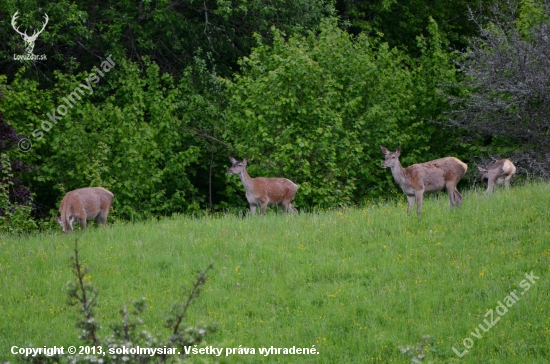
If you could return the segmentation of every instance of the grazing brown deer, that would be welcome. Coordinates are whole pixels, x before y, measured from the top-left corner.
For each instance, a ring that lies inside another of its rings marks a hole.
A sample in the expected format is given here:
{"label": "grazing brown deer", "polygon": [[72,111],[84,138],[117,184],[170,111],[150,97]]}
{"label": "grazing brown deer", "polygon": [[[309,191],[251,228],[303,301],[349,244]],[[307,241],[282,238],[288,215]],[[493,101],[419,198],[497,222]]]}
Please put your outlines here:
{"label": "grazing brown deer", "polygon": [[446,188],[449,195],[451,207],[455,206],[460,207],[463,199],[461,194],[457,191],[456,187],[459,181],[467,171],[467,165],[456,158],[452,157],[447,157],[419,164],[414,164],[404,169],[400,164],[399,159],[401,148],[397,148],[396,152],[390,152],[387,148],[380,146],[381,151],[386,155],[385,160],[382,165],[383,168],[391,168],[392,174],[395,180],[400,186],[407,197],[408,201],[408,213],[410,213],[416,200],[417,208],[417,216],[421,216],[423,196],[424,192],[436,192]]}
{"label": "grazing brown deer", "polygon": [[98,224],[106,225],[107,218],[114,196],[110,191],[100,187],[89,187],[68,192],[64,197],[62,201],[59,209],[61,217],[56,217],[57,222],[62,226],[64,232],[73,232],[72,223],[77,220],[82,229],[86,229],[87,220],[95,219]]}
{"label": "grazing brown deer", "polygon": [[247,158],[240,162],[229,156],[232,165],[227,171],[228,174],[235,174],[239,176],[246,191],[246,197],[250,207],[251,214],[254,215],[258,204],[260,207],[260,213],[264,215],[268,205],[273,204],[281,204],[284,212],[292,212],[297,215],[297,210],[290,204],[297,192],[298,186],[288,179],[284,178],[262,178],[264,177],[251,178],[246,170]]}
{"label": "grazing brown deer", "polygon": [[483,167],[478,167],[482,181],[487,180],[488,186],[486,192],[489,193],[493,192],[494,184],[499,185],[504,184],[507,189],[509,188],[510,180],[516,172],[516,168],[510,160],[506,159],[502,159],[498,161],[485,168]]}

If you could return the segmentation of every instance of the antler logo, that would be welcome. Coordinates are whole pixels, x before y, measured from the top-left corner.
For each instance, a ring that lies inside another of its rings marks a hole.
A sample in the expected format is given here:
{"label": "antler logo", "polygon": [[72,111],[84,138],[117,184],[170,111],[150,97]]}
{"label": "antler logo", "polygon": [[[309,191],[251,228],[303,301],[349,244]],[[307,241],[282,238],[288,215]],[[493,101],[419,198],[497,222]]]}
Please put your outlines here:
{"label": "antler logo", "polygon": [[27,60],[29,59],[33,60],[37,58],[33,53],[35,42],[38,37],[42,32],[45,28],[48,23],[49,18],[46,13],[44,17],[45,21],[42,27],[39,31],[35,31],[31,36],[27,35],[26,30],[23,32],[19,31],[19,27],[17,27],[16,22],[18,15],[18,11],[12,16],[12,23],[11,21],[12,26],[17,33],[21,35],[22,38],[25,43],[26,51],[24,57],[13,57],[16,58],[22,58]]}

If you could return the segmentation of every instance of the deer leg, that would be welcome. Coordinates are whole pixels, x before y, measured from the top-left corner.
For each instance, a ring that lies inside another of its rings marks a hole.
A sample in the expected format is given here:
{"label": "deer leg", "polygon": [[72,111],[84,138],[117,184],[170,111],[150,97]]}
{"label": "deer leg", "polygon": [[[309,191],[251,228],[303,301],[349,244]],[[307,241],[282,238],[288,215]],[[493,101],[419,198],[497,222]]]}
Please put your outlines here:
{"label": "deer leg", "polygon": [[97,216],[95,220],[97,224],[101,225],[106,226],[107,216],[107,214],[100,212]]}
{"label": "deer leg", "polygon": [[296,215],[298,214],[297,210],[291,205],[290,201],[286,202],[285,204],[284,200],[282,204],[283,206],[284,212],[287,212],[285,213],[291,212]]}
{"label": "deer leg", "polygon": [[283,200],[282,202],[281,200],[281,204],[283,211],[283,212],[288,213],[289,211],[290,202],[288,201]]}
{"label": "deer leg", "polygon": [[446,184],[446,188],[449,196],[451,209],[457,202],[455,197],[454,191],[456,191],[456,186],[455,184],[451,182],[447,182]]}
{"label": "deer leg", "polygon": [[68,223],[66,228],[71,232],[73,232],[74,231],[73,224],[76,220],[80,225],[80,220],[75,217],[77,216],[71,215],[68,219]]}
{"label": "deer leg", "polygon": [[60,219],[61,221],[60,223],[63,229],[64,233],[71,233],[73,232],[73,228],[72,225],[73,219],[69,217],[67,222]]}
{"label": "deer leg", "polygon": [[263,215],[265,215],[268,204],[267,202],[262,202],[260,206],[260,213]]}
{"label": "deer leg", "polygon": [[294,208],[289,202],[289,208],[291,212],[295,215],[298,215],[298,212],[296,208]]}
{"label": "deer leg", "polygon": [[86,230],[87,221],[85,216],[84,218],[77,218],[78,221],[82,230]]}
{"label": "deer leg", "polygon": [[283,211],[286,213],[292,212],[293,214],[297,215],[297,210],[291,205],[290,201],[284,201],[284,199],[281,203],[282,207],[283,207]]}
{"label": "deer leg", "polygon": [[490,173],[488,175],[488,186],[486,192],[487,193],[492,193],[494,188],[496,177],[494,174]]}
{"label": "deer leg", "polygon": [[254,204],[250,204],[250,209],[251,215],[255,215],[257,206]]}
{"label": "deer leg", "polygon": [[456,207],[458,208],[460,207],[463,200],[463,198],[461,194],[460,194],[456,188],[455,188],[453,192],[454,196],[455,202]]}
{"label": "deer leg", "polygon": [[462,195],[461,195],[456,188],[454,192],[455,196],[456,206],[458,209],[461,205],[462,207]]}
{"label": "deer leg", "polygon": [[420,218],[422,209],[423,195],[423,190],[421,191],[415,191],[415,198],[417,206],[417,214],[418,218]]}
{"label": "deer leg", "polygon": [[487,182],[487,191],[484,192],[491,193],[492,193],[495,186],[495,180],[491,178]]}
{"label": "deer leg", "polygon": [[407,214],[410,214],[414,206],[415,200],[415,196],[413,195],[407,195],[408,205],[408,206]]}
{"label": "deer leg", "polygon": [[505,188],[508,189],[509,189],[510,185],[510,182],[511,176],[507,176],[504,181]]}

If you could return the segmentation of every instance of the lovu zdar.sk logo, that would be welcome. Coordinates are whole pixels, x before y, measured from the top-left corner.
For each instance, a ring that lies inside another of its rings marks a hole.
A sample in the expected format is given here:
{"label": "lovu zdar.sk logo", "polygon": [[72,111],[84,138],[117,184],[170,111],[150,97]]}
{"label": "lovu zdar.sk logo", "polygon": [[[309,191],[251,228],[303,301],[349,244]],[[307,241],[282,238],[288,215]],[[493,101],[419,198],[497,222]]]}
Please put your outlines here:
{"label": "lovu zdar.sk logo", "polygon": [[25,44],[25,54],[21,55],[14,55],[14,60],[29,60],[33,61],[40,60],[46,60],[46,55],[34,55],[33,52],[35,41],[45,28],[47,24],[49,19],[46,13],[44,17],[45,21],[42,27],[39,31],[34,31],[32,35],[27,35],[26,30],[23,32],[19,31],[19,27],[17,27],[16,22],[18,15],[18,11],[13,15],[11,24],[13,28],[22,38]]}

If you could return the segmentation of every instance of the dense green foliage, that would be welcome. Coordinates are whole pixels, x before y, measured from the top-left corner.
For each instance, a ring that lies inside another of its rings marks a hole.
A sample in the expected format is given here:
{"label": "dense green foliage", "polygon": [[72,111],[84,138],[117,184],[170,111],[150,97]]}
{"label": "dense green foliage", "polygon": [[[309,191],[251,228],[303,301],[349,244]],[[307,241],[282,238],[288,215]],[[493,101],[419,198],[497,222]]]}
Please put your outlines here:
{"label": "dense green foliage", "polygon": [[30,197],[24,202],[13,196],[13,192],[18,189],[17,183],[19,179],[15,177],[12,167],[12,162],[7,153],[0,153],[0,233],[16,233],[27,232],[36,228],[37,226],[31,215],[32,207],[32,198]]}
{"label": "dense green foliage", "polygon": [[[31,215],[32,207],[32,196],[28,187],[23,185],[20,176],[31,169],[30,167],[21,162],[17,157],[17,143],[21,136],[16,133],[14,128],[4,122],[4,116],[0,113],[0,232],[21,232],[30,230],[36,228],[36,224],[33,220]],[[0,92],[0,98],[4,96]]]}
{"label": "dense green foliage", "polygon": [[241,61],[242,72],[228,88],[232,98],[226,115],[232,126],[234,145],[241,151],[265,163],[252,169],[257,176],[263,170],[272,170],[271,175],[287,176],[300,184],[298,205],[346,205],[359,201],[366,196],[373,197],[383,194],[392,184],[385,181],[387,174],[380,168],[381,154],[378,147],[380,143],[394,146],[402,145],[406,152],[407,165],[421,154],[437,155],[443,151],[440,144],[430,149],[437,130],[425,125],[426,118],[435,117],[441,102],[434,87],[434,75],[439,80],[453,80],[453,71],[441,49],[441,40],[434,22],[431,27],[431,38],[419,41],[423,56],[415,60],[377,40],[365,36],[353,37],[326,21],[318,30],[305,37],[290,37],[287,41],[276,31],[273,46],[261,45]]}
{"label": "dense green foliage", "polygon": [[[18,21],[22,31],[40,28],[44,13],[48,14],[50,20],[35,49],[35,54],[47,54],[49,60],[36,63],[26,75],[30,78],[37,78],[48,84],[55,70],[72,73],[84,71],[96,65],[98,59],[110,54],[139,63],[143,68],[142,58],[146,56],[159,65],[163,72],[181,75],[185,67],[193,63],[193,57],[198,48],[216,54],[216,61],[226,75],[230,74],[238,59],[247,54],[254,43],[253,32],[269,37],[271,26],[275,25],[280,29],[293,33],[314,26],[324,17],[333,14],[331,1],[303,0],[288,2],[281,0],[238,0],[172,1],[166,0],[137,2],[133,1],[102,1],[92,3],[80,0],[66,0],[55,2],[32,0],[20,3],[13,0],[0,0],[1,29],[10,30],[12,16],[17,10],[21,16]],[[20,53],[22,45],[21,37],[12,30],[0,33],[0,59],[7,60],[15,53]],[[6,62],[7,74],[13,76],[18,68],[17,63]]]}
{"label": "dense green foliage", "polygon": [[[98,332],[103,337],[122,320],[119,309],[144,295],[146,309],[142,315],[146,330],[154,334],[166,333],[163,322],[182,286],[188,286],[197,271],[214,262],[200,296],[190,309],[186,324],[216,323],[217,330],[204,345],[220,348],[256,347],[255,355],[192,356],[191,363],[201,363],[205,360],[238,363],[411,363],[400,348],[424,342],[423,335],[432,337],[419,351],[426,356],[425,363],[498,363],[517,364],[546,362],[549,355],[550,259],[548,221],[550,217],[550,187],[542,184],[495,191],[494,195],[465,191],[462,209],[450,212],[446,195],[425,200],[422,220],[406,215],[405,197],[401,196],[398,203],[287,216],[271,214],[266,217],[245,218],[217,215],[197,219],[182,217],[131,224],[118,224],[107,229],[91,227],[79,240],[79,255],[90,270],[85,279],[99,289],[97,318],[104,328]],[[66,283],[73,280],[69,258],[73,255],[74,239],[59,232],[28,237],[12,236],[0,240],[0,309],[4,318],[0,323],[0,362],[17,359],[10,352],[10,347],[85,345],[77,338],[83,331],[75,326],[81,319],[66,303]],[[258,348],[280,347],[317,348],[319,355],[259,355]],[[514,290],[519,298],[502,317],[494,310]],[[498,321],[487,333],[479,329],[480,338],[474,337],[478,325],[493,318],[485,316],[491,310]],[[540,278],[526,292],[519,285],[529,272]],[[463,340],[469,337],[474,344],[461,359],[451,350],[464,351]]]}
{"label": "dense green foliage", "polygon": [[[362,31],[371,34],[380,34],[383,40],[393,47],[397,47],[408,52],[413,55],[418,54],[420,50],[417,45],[416,37],[422,34],[427,35],[427,28],[431,17],[438,23],[442,31],[450,41],[453,49],[462,49],[466,44],[467,37],[478,35],[477,27],[469,18],[468,13],[482,14],[487,11],[487,6],[496,2],[492,0],[449,0],[445,1],[417,0],[400,1],[394,0],[367,1],[345,0],[336,0],[336,7],[342,15],[342,19],[348,22],[347,29],[354,33]],[[506,1],[499,1],[501,5]]]}
{"label": "dense green foliage", "polygon": [[[68,190],[99,184],[115,193],[113,217],[134,219],[178,213],[246,208],[243,189],[237,177],[226,175],[228,154],[238,158],[249,155],[251,176],[285,176],[300,185],[296,203],[299,208],[358,204],[394,194],[397,188],[390,175],[379,167],[382,157],[378,147],[381,143],[391,149],[402,146],[404,166],[452,154],[468,162],[477,161],[480,151],[495,157],[516,147],[513,143],[506,148],[480,133],[465,138],[461,128],[441,126],[451,108],[445,96],[467,96],[471,90],[463,81],[463,75],[455,72],[456,56],[452,49],[461,49],[480,29],[468,19],[468,5],[475,15],[484,14],[485,2],[453,1],[435,3],[421,0],[368,2],[304,0],[290,2],[265,0],[203,1],[86,2],[75,0],[57,2],[0,0],[1,26],[9,31],[0,34],[0,53],[2,60],[0,112],[5,115],[5,120],[32,143],[32,149],[16,157],[34,169],[23,176],[23,182],[34,194],[35,217],[48,217]],[[526,35],[533,26],[547,21],[537,0],[521,1],[511,26]],[[23,52],[23,39],[11,27],[11,18],[17,10],[19,30],[31,32],[41,28],[46,12],[50,20],[36,41],[33,54],[49,57],[35,62],[12,60]],[[512,8],[508,2],[502,2],[501,10]],[[115,64],[104,66],[109,58]]]}
{"label": "dense green foliage", "polygon": [[468,50],[462,53],[458,64],[460,73],[464,75],[458,87],[461,91],[458,95],[450,97],[454,106],[449,113],[449,125],[467,130],[475,137],[483,136],[489,141],[487,149],[495,153],[508,156],[530,173],[546,178],[550,177],[550,147],[548,141],[548,131],[550,127],[550,93],[548,86],[550,76],[549,35],[550,5],[528,0],[505,11],[494,5],[490,17],[475,19],[480,25],[480,35],[471,39]]}
{"label": "dense green foliage", "polygon": [[[147,68],[143,76],[136,64],[115,60],[115,65],[99,82],[92,92],[80,86],[85,92],[64,117],[59,114],[60,105],[64,106],[71,93],[80,94],[74,89],[85,82],[89,74],[85,72],[69,78],[59,73],[54,90],[38,90],[36,81],[26,81],[17,77],[6,92],[6,100],[11,100],[2,105],[7,118],[13,120],[21,116],[21,110],[29,111],[26,124],[19,124],[19,130],[26,135],[32,135],[33,148],[25,156],[28,162],[37,166],[36,179],[40,184],[63,193],[80,186],[99,185],[113,191],[116,196],[115,213],[124,217],[142,217],[149,214],[180,212],[199,208],[201,199],[191,181],[197,170],[189,170],[188,166],[199,161],[200,150],[189,127],[199,128],[199,124],[193,122],[195,117],[200,118],[205,125],[216,117],[216,109],[211,110],[207,101],[193,88],[200,83],[191,81],[194,76],[189,68],[177,85],[169,74],[161,75],[158,66],[144,58]],[[54,125],[48,114],[62,118]]]}

